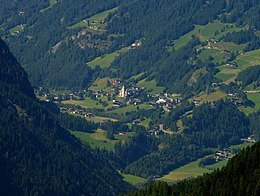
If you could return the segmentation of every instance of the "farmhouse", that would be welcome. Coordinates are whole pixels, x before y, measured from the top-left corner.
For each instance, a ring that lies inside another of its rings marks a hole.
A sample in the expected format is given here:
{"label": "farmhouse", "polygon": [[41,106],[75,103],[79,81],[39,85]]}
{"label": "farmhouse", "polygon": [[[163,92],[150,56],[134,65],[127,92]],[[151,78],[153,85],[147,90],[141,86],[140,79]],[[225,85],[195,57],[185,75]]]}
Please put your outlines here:
{"label": "farmhouse", "polygon": [[230,67],[237,67],[238,66],[236,62],[229,62],[228,64],[227,62],[225,66]]}
{"label": "farmhouse", "polygon": [[223,149],[225,150],[220,150],[215,153],[215,156],[217,160],[222,159],[229,159],[230,157],[229,158],[230,152],[230,150],[228,149]]}

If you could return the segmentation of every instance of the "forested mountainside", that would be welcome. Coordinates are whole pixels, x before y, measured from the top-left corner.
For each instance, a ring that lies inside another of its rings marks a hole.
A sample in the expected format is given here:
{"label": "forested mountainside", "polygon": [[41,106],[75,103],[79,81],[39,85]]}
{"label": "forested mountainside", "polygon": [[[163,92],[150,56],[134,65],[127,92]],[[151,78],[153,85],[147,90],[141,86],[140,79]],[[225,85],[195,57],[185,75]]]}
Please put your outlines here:
{"label": "forested mountainside", "polygon": [[[217,66],[211,63],[199,61],[194,48],[198,48],[201,43],[207,41],[200,35],[195,35],[194,40],[183,49],[172,51],[175,41],[181,36],[191,31],[199,25],[205,25],[217,19],[224,23],[232,24],[239,26],[250,27],[251,31],[259,30],[258,20],[259,16],[259,2],[254,0],[246,1],[231,0],[211,1],[200,0],[194,1],[187,0],[183,1],[178,0],[172,1],[120,1],[116,0],[102,1],[77,1],[72,0],[62,1],[50,1],[50,7],[46,6],[48,1],[38,1],[38,6],[28,0],[27,6],[15,6],[9,1],[4,1],[4,5],[13,11],[13,16],[7,13],[4,15],[1,27],[3,35],[10,45],[11,49],[28,72],[31,81],[34,85],[57,89],[85,88],[98,76],[115,76],[127,79],[140,73],[145,73],[149,80],[156,79],[157,83],[172,91],[183,92],[197,89],[186,85],[193,72],[203,67],[209,69],[205,77],[210,80],[199,89],[205,89],[210,82],[216,82],[212,68]],[[140,48],[121,55],[115,60],[111,69],[104,71],[85,65],[98,57],[102,57],[107,54],[129,46],[138,40],[142,43]],[[45,6],[45,9],[40,9]]]}
{"label": "forested mountainside", "polygon": [[106,154],[93,150],[88,146],[83,144],[59,125],[57,117],[45,107],[38,102],[34,95],[26,74],[9,50],[4,42],[0,39],[0,139],[1,143],[0,148],[0,168],[1,172],[0,181],[0,194],[3,195],[104,195],[116,195],[131,189],[130,185],[123,182],[122,177],[116,172],[114,167],[109,162],[109,158],[105,159]]}
{"label": "forested mountainside", "polygon": [[136,196],[140,195],[159,195],[163,196],[172,195],[224,195],[252,195],[256,196],[260,194],[260,165],[259,161],[260,149],[260,143],[258,143],[253,146],[249,148],[245,149],[229,161],[229,163],[223,168],[214,172],[195,179],[187,180],[177,183],[173,185],[169,185],[164,182],[160,182],[156,184],[148,186],[144,189],[128,194]]}
{"label": "forested mountainside", "polygon": [[[36,0],[10,1],[4,0],[1,9],[0,34],[18,60],[19,64],[2,41],[1,68],[1,123],[4,141],[1,147],[3,172],[8,180],[3,183],[13,186],[12,190],[23,194],[52,193],[57,194],[86,193],[96,195],[125,193],[132,188],[126,181],[137,187],[160,180],[173,182],[211,172],[226,165],[229,159],[242,149],[260,140],[260,23],[260,2],[256,0],[160,0]],[[38,162],[36,169],[30,169]]]}

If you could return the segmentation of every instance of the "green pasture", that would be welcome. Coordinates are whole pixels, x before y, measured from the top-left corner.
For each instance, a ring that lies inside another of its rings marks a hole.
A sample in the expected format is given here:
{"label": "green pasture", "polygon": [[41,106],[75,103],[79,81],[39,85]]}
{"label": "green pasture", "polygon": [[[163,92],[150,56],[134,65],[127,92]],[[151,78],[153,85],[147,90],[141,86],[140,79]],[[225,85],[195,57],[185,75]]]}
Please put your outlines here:
{"label": "green pasture", "polygon": [[114,151],[114,146],[117,142],[121,141],[124,142],[127,138],[131,137],[136,133],[132,132],[129,132],[125,133],[125,135],[114,134],[115,138],[114,140],[111,140],[106,137],[106,134],[104,130],[99,129],[94,133],[87,133],[75,131],[71,131],[71,135],[72,134],[82,141],[84,143],[85,143],[89,144],[92,148],[96,148],[105,149],[109,151]]}
{"label": "green pasture", "polygon": [[153,95],[155,95],[157,93],[162,93],[164,91],[164,87],[158,86],[157,87],[157,82],[155,80],[147,81],[145,80],[147,79],[144,79],[140,81],[136,84],[138,85],[136,86],[143,87],[147,88],[148,92]]}
{"label": "green pasture", "polygon": [[87,64],[90,68],[95,69],[95,67],[99,65],[102,68],[106,68],[110,67],[113,61],[122,54],[128,51],[128,49],[127,48],[123,48],[119,50],[109,54],[106,54],[100,57],[95,58],[93,61],[87,63]]}
{"label": "green pasture", "polygon": [[125,174],[119,171],[118,171],[121,176],[123,176],[124,181],[125,181],[133,185],[136,185],[144,183],[146,180],[145,178],[142,178],[138,176],[136,176],[129,174]]}
{"label": "green pasture", "polygon": [[104,21],[106,19],[109,14],[115,12],[117,9],[117,7],[109,10],[107,10],[105,11],[97,14],[89,18],[87,18],[69,27],[69,29],[74,29],[88,27],[92,27],[96,26],[101,28],[105,26],[105,23],[101,22]]}

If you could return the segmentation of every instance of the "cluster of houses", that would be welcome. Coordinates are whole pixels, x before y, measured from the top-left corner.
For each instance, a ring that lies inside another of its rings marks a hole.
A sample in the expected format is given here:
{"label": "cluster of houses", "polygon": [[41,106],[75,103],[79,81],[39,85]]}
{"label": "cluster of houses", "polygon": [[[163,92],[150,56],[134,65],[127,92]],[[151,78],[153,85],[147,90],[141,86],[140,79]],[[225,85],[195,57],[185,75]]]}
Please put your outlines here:
{"label": "cluster of houses", "polygon": [[96,99],[104,96],[108,96],[111,95],[107,92],[105,92],[101,90],[90,90],[88,91],[89,93],[89,97],[93,99]]}
{"label": "cluster of houses", "polygon": [[242,138],[241,141],[245,142],[254,143],[256,142],[254,135],[252,135],[246,138]]}
{"label": "cluster of houses", "polygon": [[66,100],[84,100],[84,94],[86,91],[87,90],[82,90],[70,93],[64,93],[60,94],[60,93],[55,94],[55,93],[50,94],[49,92],[44,90],[42,87],[37,87],[39,88],[35,88],[34,91],[35,95],[39,96],[44,97],[47,102],[65,101]]}
{"label": "cluster of houses", "polygon": [[158,136],[164,134],[164,133],[161,128],[157,125],[154,125],[151,130],[148,131],[148,133],[152,136]]}
{"label": "cluster of houses", "polygon": [[135,49],[141,46],[142,42],[140,41],[135,41],[134,44],[133,42],[129,48],[130,49]]}
{"label": "cluster of houses", "polygon": [[230,150],[231,149],[225,148],[227,149],[219,150],[215,153],[215,157],[217,161],[226,159],[230,159],[231,158],[230,155],[232,154]]}
{"label": "cluster of houses", "polygon": [[84,117],[90,117],[88,118],[94,117],[94,114],[93,113],[85,112],[84,110],[80,109],[76,109],[64,107],[60,107],[61,112],[62,111],[71,112],[71,113],[80,115]]}
{"label": "cluster of houses", "polygon": [[225,64],[226,67],[230,67],[233,68],[238,67],[238,64],[235,62],[229,62]]}

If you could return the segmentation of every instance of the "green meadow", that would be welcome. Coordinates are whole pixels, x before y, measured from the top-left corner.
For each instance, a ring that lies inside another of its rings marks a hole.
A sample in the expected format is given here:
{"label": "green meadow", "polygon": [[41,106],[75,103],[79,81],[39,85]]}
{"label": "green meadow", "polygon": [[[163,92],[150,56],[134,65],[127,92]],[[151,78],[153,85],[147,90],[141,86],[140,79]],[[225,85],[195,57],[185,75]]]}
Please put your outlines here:
{"label": "green meadow", "polygon": [[93,149],[97,148],[101,149],[105,149],[109,151],[114,151],[114,147],[116,143],[120,141],[124,142],[127,138],[131,137],[136,133],[132,132],[129,132],[125,133],[125,135],[114,134],[115,139],[113,140],[107,138],[104,130],[99,129],[94,133],[89,133],[74,131],[70,131],[70,132],[84,143],[86,143],[90,145]]}

